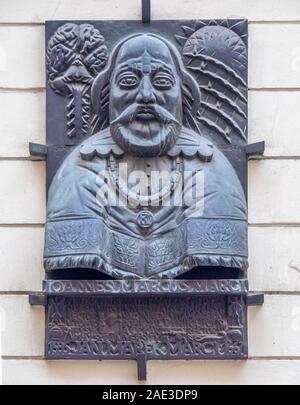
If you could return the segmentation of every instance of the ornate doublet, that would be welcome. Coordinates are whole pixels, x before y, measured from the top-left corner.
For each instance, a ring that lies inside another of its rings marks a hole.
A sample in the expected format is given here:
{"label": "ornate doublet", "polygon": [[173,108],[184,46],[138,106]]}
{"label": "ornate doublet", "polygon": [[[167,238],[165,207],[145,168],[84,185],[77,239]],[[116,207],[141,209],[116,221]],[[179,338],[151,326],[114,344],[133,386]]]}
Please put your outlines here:
{"label": "ornate doublet", "polygon": [[[214,146],[198,134],[184,127],[174,146],[162,156],[153,158],[136,158],[125,153],[112,139],[108,129],[101,131],[78,146],[63,163],[56,175],[49,191],[44,262],[46,270],[74,268],[89,268],[99,270],[113,277],[134,277],[143,278],[168,277],[171,271],[173,277],[198,266],[207,265],[247,269],[247,225],[246,204],[243,191],[233,168],[225,156]],[[126,163],[130,171],[138,169],[149,173],[154,170],[160,171],[165,170],[174,175],[174,189],[160,190],[156,204],[147,205],[143,195],[137,195],[141,202],[136,201],[133,193],[128,192],[132,204],[110,205],[102,204],[97,195],[103,179],[98,175],[104,171],[110,175],[112,183],[118,184],[118,194],[122,195],[120,165]],[[172,204],[172,194],[178,183],[178,177],[182,172],[203,173],[204,194],[192,206]],[[169,193],[171,204],[167,205],[161,204],[165,193]]]}

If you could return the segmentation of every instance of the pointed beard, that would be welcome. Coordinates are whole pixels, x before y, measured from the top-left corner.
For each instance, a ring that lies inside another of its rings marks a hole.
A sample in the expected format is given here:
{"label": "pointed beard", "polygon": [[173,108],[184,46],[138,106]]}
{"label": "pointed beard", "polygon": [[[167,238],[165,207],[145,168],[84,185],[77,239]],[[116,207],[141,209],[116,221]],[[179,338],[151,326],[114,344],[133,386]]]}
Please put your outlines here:
{"label": "pointed beard", "polygon": [[151,122],[134,120],[130,123],[121,125],[122,124],[111,124],[110,129],[112,137],[117,144],[127,153],[133,155],[140,157],[153,157],[162,155],[174,145],[181,131],[181,125],[173,123],[162,124],[156,121]]}

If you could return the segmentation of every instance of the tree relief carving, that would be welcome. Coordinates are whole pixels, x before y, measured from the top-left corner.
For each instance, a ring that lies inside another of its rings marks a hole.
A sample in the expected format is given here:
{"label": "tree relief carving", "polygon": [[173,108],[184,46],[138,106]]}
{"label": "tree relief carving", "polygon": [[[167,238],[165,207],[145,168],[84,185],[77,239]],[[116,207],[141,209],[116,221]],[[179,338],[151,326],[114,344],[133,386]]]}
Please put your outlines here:
{"label": "tree relief carving", "polygon": [[108,57],[108,51],[103,37],[98,30],[94,28],[92,24],[80,24],[68,23],[59,27],[48,43],[47,52],[47,71],[50,85],[56,94],[67,98],[66,109],[67,135],[72,138],[76,136],[84,135],[89,132],[90,124],[90,89],[96,75],[105,67]]}

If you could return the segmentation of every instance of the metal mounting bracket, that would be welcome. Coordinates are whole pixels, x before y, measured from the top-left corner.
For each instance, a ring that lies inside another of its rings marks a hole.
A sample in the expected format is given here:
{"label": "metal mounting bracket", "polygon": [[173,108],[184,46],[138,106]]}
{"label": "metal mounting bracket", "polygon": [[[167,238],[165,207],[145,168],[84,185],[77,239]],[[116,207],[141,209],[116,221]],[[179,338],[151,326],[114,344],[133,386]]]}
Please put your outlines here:
{"label": "metal mounting bracket", "polygon": [[33,306],[46,306],[47,304],[47,297],[45,294],[37,293],[32,293],[30,294],[29,295],[29,304]]}
{"label": "metal mounting bracket", "polygon": [[264,294],[254,294],[252,295],[248,295],[244,298],[246,298],[246,303],[248,306],[263,305],[264,301]]}
{"label": "metal mounting bracket", "polygon": [[29,145],[29,153],[31,157],[31,160],[36,160],[38,161],[45,160],[47,155],[48,149],[47,145],[46,145],[35,143],[30,142]]}
{"label": "metal mounting bracket", "polygon": [[250,156],[263,155],[265,150],[265,141],[261,141],[255,143],[249,144],[245,146],[245,152],[247,156]]}
{"label": "metal mounting bracket", "polygon": [[148,25],[151,21],[151,0],[142,0],[142,22],[144,23],[148,23]]}
{"label": "metal mounting bracket", "polygon": [[137,366],[137,376],[139,381],[146,381],[147,377],[147,359],[146,354],[139,354],[136,356]]}

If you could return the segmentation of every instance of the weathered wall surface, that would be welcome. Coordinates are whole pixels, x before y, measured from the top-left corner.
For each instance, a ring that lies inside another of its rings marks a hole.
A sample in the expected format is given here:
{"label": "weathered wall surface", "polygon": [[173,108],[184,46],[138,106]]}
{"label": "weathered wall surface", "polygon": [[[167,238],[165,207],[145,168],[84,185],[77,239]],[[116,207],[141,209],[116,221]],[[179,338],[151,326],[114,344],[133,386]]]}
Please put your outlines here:
{"label": "weathered wall surface", "polygon": [[[196,361],[148,362],[148,383],[182,383],[263,384],[300,383],[300,157],[300,2],[296,0],[229,0],[222,2],[218,0],[152,0],[153,19],[245,17],[249,19],[249,127],[250,141],[267,140],[265,157],[249,161],[249,212],[250,264],[249,275],[251,291],[265,291],[265,305],[261,308],[251,308],[249,324],[249,360],[245,362],[202,362]],[[6,312],[6,330],[3,334],[3,379],[5,384],[105,384],[112,383],[119,384],[136,383],[136,366],[134,362],[47,362],[43,360],[44,319],[43,308],[28,306],[28,292],[40,290],[42,277],[43,224],[45,219],[45,163],[29,161],[28,142],[45,142],[44,111],[45,92],[44,59],[44,21],[50,19],[140,19],[140,0],[1,0],[0,8],[0,197],[0,305]]]}

